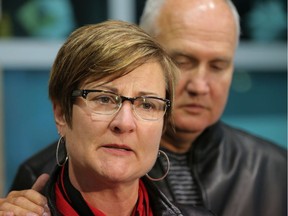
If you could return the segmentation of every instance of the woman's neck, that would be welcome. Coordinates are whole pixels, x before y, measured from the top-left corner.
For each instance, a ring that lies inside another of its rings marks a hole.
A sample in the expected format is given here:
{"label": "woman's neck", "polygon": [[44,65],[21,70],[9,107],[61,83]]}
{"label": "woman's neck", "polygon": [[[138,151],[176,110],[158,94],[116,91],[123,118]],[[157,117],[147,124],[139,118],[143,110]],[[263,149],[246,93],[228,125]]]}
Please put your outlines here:
{"label": "woman's neck", "polygon": [[136,204],[138,199],[138,193],[139,185],[138,181],[137,184],[115,186],[108,188],[99,189],[98,191],[82,192],[81,193],[83,197],[90,206],[96,208],[104,213],[108,216],[118,216],[120,212],[122,216],[130,216]]}
{"label": "woman's neck", "polygon": [[[118,183],[114,181],[110,182],[100,176],[95,176],[91,175],[92,172],[83,171],[83,172],[75,176],[74,173],[75,173],[73,169],[69,169],[69,177],[72,185],[80,192],[82,196],[85,200],[90,206],[96,208],[104,213],[108,216],[120,215],[119,214],[120,211],[122,216],[126,216],[124,215],[130,216],[137,202],[138,197],[139,183],[139,179],[132,182]],[[90,173],[89,177],[84,175]],[[78,171],[84,169],[77,169]]]}

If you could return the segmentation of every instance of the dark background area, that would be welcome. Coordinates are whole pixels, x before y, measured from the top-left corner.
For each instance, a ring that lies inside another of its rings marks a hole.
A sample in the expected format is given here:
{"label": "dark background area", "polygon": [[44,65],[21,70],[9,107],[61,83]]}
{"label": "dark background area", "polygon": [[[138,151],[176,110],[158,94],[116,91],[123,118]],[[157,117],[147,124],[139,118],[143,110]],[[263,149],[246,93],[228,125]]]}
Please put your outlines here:
{"label": "dark background area", "polygon": [[[42,26],[49,25],[50,21],[50,29],[53,30],[53,22],[59,22],[58,18],[62,18],[46,6],[49,5],[56,5],[64,11],[70,11],[71,15],[71,19],[69,25],[71,25],[71,29],[65,33],[57,36],[60,37],[65,37],[75,28],[83,25],[100,22],[108,19],[108,1],[98,0],[55,0],[46,1],[44,0],[5,0],[2,4],[3,16],[0,25],[2,32],[0,36],[13,37],[39,36],[33,30],[28,29],[20,15],[24,11],[31,11],[33,7],[37,10],[34,15],[34,20],[37,16],[37,23]],[[240,15],[241,19],[240,23],[242,32],[241,37],[242,40],[276,41],[285,41],[287,38],[287,1],[283,0],[233,0],[234,3]],[[138,23],[146,0],[135,0],[135,23]],[[34,22],[36,21],[27,19],[25,22]],[[59,4],[59,2],[63,2],[63,4]],[[37,28],[36,23],[34,28]]]}

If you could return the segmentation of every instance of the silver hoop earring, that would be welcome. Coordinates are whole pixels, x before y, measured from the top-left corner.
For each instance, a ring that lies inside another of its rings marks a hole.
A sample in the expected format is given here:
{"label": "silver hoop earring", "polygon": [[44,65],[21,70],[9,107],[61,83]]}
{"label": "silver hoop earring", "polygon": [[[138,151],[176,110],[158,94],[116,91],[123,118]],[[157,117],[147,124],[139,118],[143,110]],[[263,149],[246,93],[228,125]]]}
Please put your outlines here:
{"label": "silver hoop earring", "polygon": [[65,158],[63,158],[65,159],[60,161],[59,156],[59,155],[61,152],[61,150],[59,154],[60,145],[63,145],[64,150],[65,148],[65,140],[63,136],[61,136],[58,141],[56,151],[56,161],[58,166],[62,166],[66,164],[64,163],[66,163],[68,159],[68,155],[65,149],[64,154],[66,154]]}
{"label": "silver hoop earring", "polygon": [[153,178],[146,173],[146,177],[152,181],[160,181],[164,179],[167,175],[169,173],[170,167],[170,162],[169,158],[165,152],[161,150],[159,150],[158,155],[159,158],[160,154],[163,154],[167,162],[167,169],[165,173],[162,177],[158,178]]}

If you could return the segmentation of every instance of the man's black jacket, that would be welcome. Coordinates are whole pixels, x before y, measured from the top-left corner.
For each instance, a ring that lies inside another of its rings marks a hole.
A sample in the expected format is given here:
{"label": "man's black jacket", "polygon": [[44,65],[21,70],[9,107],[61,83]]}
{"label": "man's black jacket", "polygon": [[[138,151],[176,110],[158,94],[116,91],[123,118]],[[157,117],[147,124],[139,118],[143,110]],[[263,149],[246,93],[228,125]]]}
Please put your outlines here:
{"label": "man's black jacket", "polygon": [[[190,152],[189,163],[192,174],[200,188],[205,207],[211,210],[219,216],[287,216],[287,151],[272,143],[237,129],[228,126],[219,122],[209,128],[194,142]],[[31,186],[38,176],[45,172],[50,174],[56,163],[55,158],[56,143],[24,162],[20,167],[12,185],[11,190],[15,190],[31,188]],[[157,184],[165,195],[173,201],[173,194],[167,178]],[[163,172],[161,162],[157,162],[153,169],[149,174],[153,176],[153,172]]]}

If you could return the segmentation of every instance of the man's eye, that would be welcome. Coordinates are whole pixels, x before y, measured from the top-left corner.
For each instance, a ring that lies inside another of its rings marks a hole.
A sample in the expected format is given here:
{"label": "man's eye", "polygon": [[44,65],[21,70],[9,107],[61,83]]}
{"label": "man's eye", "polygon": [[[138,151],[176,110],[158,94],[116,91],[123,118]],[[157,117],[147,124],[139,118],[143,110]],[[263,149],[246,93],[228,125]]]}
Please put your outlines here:
{"label": "man's eye", "polygon": [[190,64],[190,62],[188,61],[176,61],[177,66],[182,67],[180,66],[184,66]]}
{"label": "man's eye", "polygon": [[225,70],[229,67],[229,63],[227,62],[217,62],[215,63],[210,65],[211,68],[215,71],[221,71]]}
{"label": "man's eye", "polygon": [[178,57],[180,56],[176,57],[175,56],[174,60],[176,63],[176,64],[180,66],[180,65],[184,65],[189,63],[189,59],[186,57]]}
{"label": "man's eye", "polygon": [[174,58],[174,60],[177,66],[180,70],[185,70],[183,71],[193,69],[197,63],[197,61],[195,59],[182,56],[178,56]]}

